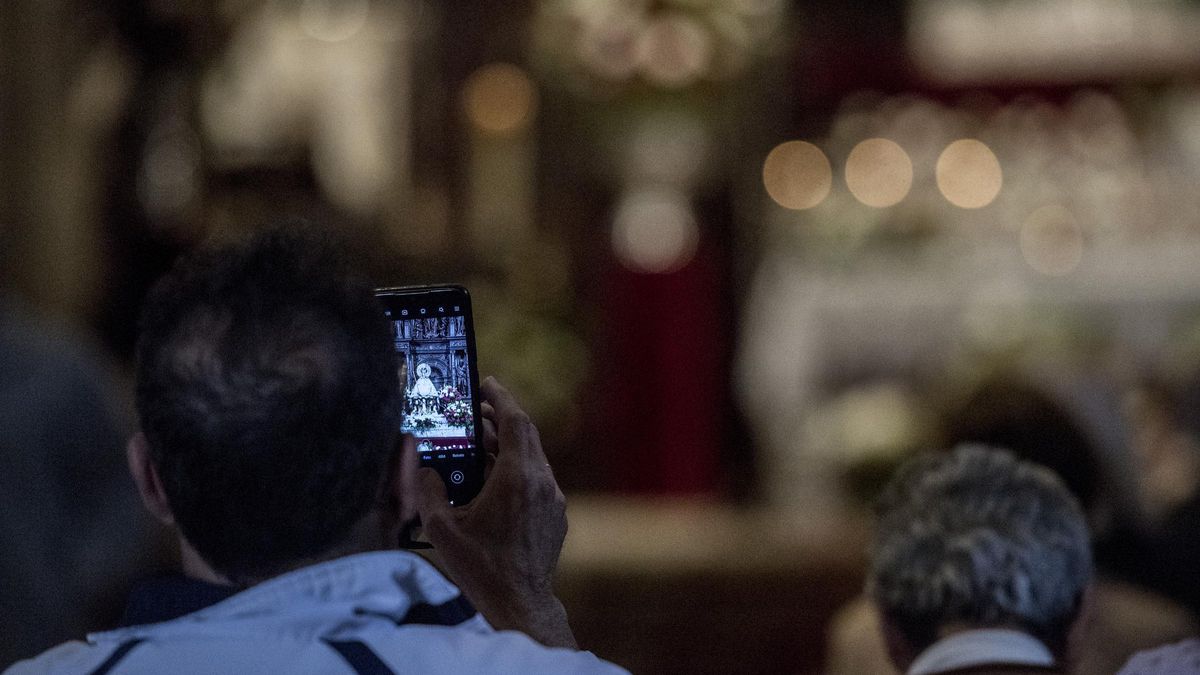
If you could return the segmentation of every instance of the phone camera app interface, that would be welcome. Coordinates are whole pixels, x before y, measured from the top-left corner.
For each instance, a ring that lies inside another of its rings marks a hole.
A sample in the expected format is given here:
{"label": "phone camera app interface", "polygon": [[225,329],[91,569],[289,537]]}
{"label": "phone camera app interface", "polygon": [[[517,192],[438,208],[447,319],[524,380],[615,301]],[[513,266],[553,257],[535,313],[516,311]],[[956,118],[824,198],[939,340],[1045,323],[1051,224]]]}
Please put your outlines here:
{"label": "phone camera app interface", "polygon": [[405,407],[401,431],[412,434],[423,460],[454,460],[471,458],[475,451],[475,429],[474,408],[465,319],[462,315],[451,315],[447,307],[436,306],[401,312],[403,318],[393,321],[395,345],[400,358],[400,379],[404,387]]}

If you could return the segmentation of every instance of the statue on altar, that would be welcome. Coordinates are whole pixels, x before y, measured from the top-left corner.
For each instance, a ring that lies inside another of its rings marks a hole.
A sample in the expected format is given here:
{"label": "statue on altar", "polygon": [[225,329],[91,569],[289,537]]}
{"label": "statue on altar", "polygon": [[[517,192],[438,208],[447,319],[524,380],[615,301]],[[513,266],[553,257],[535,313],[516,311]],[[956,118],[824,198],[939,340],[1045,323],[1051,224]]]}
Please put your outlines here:
{"label": "statue on altar", "polygon": [[425,363],[421,363],[416,368],[417,377],[412,390],[412,395],[421,396],[437,396],[438,392],[430,377],[432,370],[430,366]]}
{"label": "statue on altar", "polygon": [[437,412],[437,402],[438,392],[430,377],[433,369],[426,363],[419,363],[416,368],[417,379],[409,393],[410,402],[416,411],[423,414],[432,414]]}

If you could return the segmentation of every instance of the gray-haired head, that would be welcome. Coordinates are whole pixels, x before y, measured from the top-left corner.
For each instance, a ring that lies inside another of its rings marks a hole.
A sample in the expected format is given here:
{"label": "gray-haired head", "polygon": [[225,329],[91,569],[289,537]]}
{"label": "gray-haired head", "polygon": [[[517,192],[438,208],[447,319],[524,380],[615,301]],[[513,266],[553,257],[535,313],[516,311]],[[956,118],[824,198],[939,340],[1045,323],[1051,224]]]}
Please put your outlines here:
{"label": "gray-haired head", "polygon": [[1033,463],[1018,461],[1008,451],[965,445],[951,452],[921,456],[902,467],[885,488],[876,506],[877,524],[867,588],[885,618],[917,652],[937,640],[939,629],[953,626],[1014,628],[1035,636],[1057,653],[1062,652],[1093,570],[1087,522],[1077,501],[1051,471]]}

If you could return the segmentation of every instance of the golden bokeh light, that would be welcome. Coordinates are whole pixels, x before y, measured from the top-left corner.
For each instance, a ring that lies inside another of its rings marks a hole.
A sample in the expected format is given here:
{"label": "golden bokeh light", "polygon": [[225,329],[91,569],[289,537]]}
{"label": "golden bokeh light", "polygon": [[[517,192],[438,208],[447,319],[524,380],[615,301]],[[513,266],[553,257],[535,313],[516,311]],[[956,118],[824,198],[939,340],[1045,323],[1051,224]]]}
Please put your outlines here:
{"label": "golden bokeh light", "polygon": [[948,145],[937,159],[935,172],[938,189],[949,202],[964,209],[979,209],[993,202],[1002,188],[1003,174],[998,158],[986,144],[976,139],[959,139]]}
{"label": "golden bokeh light", "polygon": [[620,262],[629,269],[645,273],[667,273],[679,270],[693,258],[699,242],[699,230],[686,195],[672,190],[650,188],[637,190],[625,196],[618,207],[614,219],[612,236],[614,253]]}
{"label": "golden bokeh light", "polygon": [[527,128],[536,114],[538,102],[537,90],[529,76],[519,67],[506,63],[494,63],[482,67],[473,73],[466,82],[463,94],[463,101],[467,117],[473,126],[486,133],[498,135],[509,135]]}
{"label": "golden bokeh light", "polygon": [[910,191],[913,180],[913,168],[911,160],[902,147],[893,141],[882,138],[871,138],[858,143],[851,151],[846,161],[845,176],[848,189],[861,203],[878,208],[890,207],[902,201]]}
{"label": "golden bokeh light", "polygon": [[1059,205],[1047,205],[1036,210],[1025,220],[1020,233],[1020,249],[1027,263],[1038,272],[1050,276],[1063,276],[1069,274],[1077,268],[1082,258],[1084,245],[1082,229],[1071,212]]}
{"label": "golden bokeh light", "polygon": [[802,141],[788,141],[777,146],[768,154],[763,165],[763,183],[768,194],[776,203],[785,208],[798,210],[812,208],[821,203],[830,192],[832,184],[832,170],[828,158],[816,145]]}

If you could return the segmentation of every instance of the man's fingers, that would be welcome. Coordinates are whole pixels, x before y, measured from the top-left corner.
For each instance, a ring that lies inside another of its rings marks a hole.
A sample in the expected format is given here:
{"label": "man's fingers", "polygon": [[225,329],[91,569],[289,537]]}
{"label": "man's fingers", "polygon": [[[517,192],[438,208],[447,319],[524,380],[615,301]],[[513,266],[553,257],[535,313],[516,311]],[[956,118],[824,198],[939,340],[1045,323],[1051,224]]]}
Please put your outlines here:
{"label": "man's fingers", "polygon": [[546,460],[537,430],[510,392],[496,381],[494,377],[488,377],[481,385],[484,394],[495,410],[495,421],[498,438],[498,459],[501,463],[508,462],[536,465],[545,464]]}
{"label": "man's fingers", "polygon": [[511,419],[529,419],[510,392],[493,377],[489,375],[480,386],[486,401],[494,411],[493,417],[499,427]]}
{"label": "man's fingers", "polygon": [[418,503],[418,512],[421,519],[423,528],[428,532],[441,526],[451,507],[449,503],[445,485],[441,477],[434,469],[426,467],[420,469],[417,475]]}
{"label": "man's fingers", "polygon": [[483,446],[485,451],[490,455],[494,455],[498,453],[498,437],[495,423],[491,419],[484,418],[482,422],[483,428]]}
{"label": "man's fingers", "polygon": [[485,460],[484,479],[486,483],[491,474],[491,472],[494,467],[496,460],[496,454],[489,452],[485,456]]}

